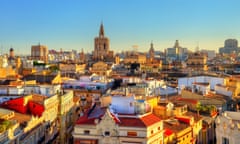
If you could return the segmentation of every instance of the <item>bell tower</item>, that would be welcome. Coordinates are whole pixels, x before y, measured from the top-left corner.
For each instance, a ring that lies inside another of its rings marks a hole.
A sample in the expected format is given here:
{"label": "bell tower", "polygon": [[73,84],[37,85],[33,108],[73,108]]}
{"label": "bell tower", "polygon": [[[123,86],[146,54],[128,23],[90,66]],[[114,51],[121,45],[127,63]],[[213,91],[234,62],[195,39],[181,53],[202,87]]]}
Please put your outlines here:
{"label": "bell tower", "polygon": [[110,43],[108,38],[106,36],[105,38],[104,32],[104,28],[103,23],[101,23],[99,32],[99,36],[94,39],[94,44],[95,42],[94,46],[93,57],[94,60],[102,60],[106,59],[109,55],[109,51],[110,53],[109,48],[110,50],[109,46],[110,48],[109,43]]}

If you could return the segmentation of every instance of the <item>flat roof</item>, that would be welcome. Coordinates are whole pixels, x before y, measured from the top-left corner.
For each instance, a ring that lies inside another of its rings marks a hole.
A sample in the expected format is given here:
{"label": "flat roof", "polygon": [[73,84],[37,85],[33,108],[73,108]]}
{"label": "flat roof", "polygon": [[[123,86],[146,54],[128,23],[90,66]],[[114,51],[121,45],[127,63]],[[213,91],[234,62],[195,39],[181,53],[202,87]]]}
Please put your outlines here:
{"label": "flat roof", "polygon": [[26,114],[22,114],[17,112],[16,111],[14,115],[11,119],[10,117],[10,120],[17,120],[17,122],[21,123],[30,121],[31,120],[31,116]]}

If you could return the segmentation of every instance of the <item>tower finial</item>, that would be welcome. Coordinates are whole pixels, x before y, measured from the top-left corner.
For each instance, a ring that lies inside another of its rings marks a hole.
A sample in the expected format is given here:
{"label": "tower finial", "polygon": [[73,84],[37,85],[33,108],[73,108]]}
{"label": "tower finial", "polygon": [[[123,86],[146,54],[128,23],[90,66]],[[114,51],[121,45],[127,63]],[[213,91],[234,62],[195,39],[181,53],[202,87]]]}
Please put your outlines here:
{"label": "tower finial", "polygon": [[174,47],[177,48],[179,47],[179,42],[180,41],[176,40]]}
{"label": "tower finial", "polygon": [[153,49],[154,49],[153,42],[154,41],[151,41],[150,48]]}
{"label": "tower finial", "polygon": [[101,24],[99,33],[99,37],[104,37],[104,29],[102,21]]}

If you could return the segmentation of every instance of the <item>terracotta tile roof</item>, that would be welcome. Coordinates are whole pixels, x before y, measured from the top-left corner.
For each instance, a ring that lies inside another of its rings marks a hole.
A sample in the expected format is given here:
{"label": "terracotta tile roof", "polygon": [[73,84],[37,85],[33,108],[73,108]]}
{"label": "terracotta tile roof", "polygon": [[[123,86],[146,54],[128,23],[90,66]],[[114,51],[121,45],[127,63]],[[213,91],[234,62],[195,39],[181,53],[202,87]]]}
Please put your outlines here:
{"label": "terracotta tile roof", "polygon": [[142,117],[141,118],[141,119],[147,127],[148,126],[149,126],[161,121],[161,119],[155,115],[153,114],[150,114],[146,115]]}
{"label": "terracotta tile roof", "polygon": [[91,125],[95,125],[95,119],[99,119],[104,115],[105,111],[105,109],[103,109],[97,106],[96,106],[92,108],[87,110],[83,116],[79,118],[76,122],[76,124],[82,124]]}
{"label": "terracotta tile roof", "polygon": [[120,122],[119,126],[128,127],[146,127],[146,126],[142,120],[140,118],[136,117],[119,117]]}
{"label": "terracotta tile roof", "polygon": [[82,124],[91,125],[95,125],[94,121],[95,121],[96,118],[88,118],[87,115],[85,115],[81,117],[77,120],[76,124]]}
{"label": "terracotta tile roof", "polygon": [[119,125],[121,126],[130,127],[147,127],[152,125],[156,123],[161,121],[161,119],[153,114],[149,114],[145,115],[141,117],[127,117],[121,116],[119,117],[120,123]]}
{"label": "terracotta tile roof", "polygon": [[175,116],[175,118],[179,120],[181,122],[183,122],[187,124],[190,124],[191,120],[191,118],[187,116]]}
{"label": "terracotta tile roof", "polygon": [[[119,126],[128,127],[147,127],[152,125],[160,121],[161,121],[161,119],[153,114],[147,114],[141,117],[134,115],[120,115],[118,116],[111,113],[110,113],[113,119]],[[94,109],[86,111],[86,113],[81,117],[77,120],[76,124],[94,125],[95,125],[95,119],[101,119],[101,118],[107,111],[102,109],[96,108],[94,108]]]}
{"label": "terracotta tile roof", "polygon": [[173,133],[177,133],[189,127],[189,124],[184,123],[180,122],[175,123],[177,124],[173,124],[166,122],[164,122],[164,128],[166,129],[170,129]]}

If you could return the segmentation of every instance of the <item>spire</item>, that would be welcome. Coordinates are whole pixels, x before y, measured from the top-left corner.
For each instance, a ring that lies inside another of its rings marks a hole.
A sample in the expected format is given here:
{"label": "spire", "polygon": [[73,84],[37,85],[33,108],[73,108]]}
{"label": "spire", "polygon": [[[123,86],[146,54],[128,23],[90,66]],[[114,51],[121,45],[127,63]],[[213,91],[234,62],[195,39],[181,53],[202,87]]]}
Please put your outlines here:
{"label": "spire", "polygon": [[177,48],[179,47],[179,43],[178,40],[176,40],[175,45],[174,47]]}
{"label": "spire", "polygon": [[153,42],[151,40],[150,49],[154,50]]}
{"label": "spire", "polygon": [[149,52],[152,53],[154,53],[154,46],[152,41],[151,40],[150,48]]}
{"label": "spire", "polygon": [[151,41],[150,48],[149,52],[150,58],[154,58],[154,52],[155,54],[154,50],[153,41],[152,43]]}
{"label": "spire", "polygon": [[99,37],[104,37],[104,30],[103,23],[101,23],[99,34]]}

